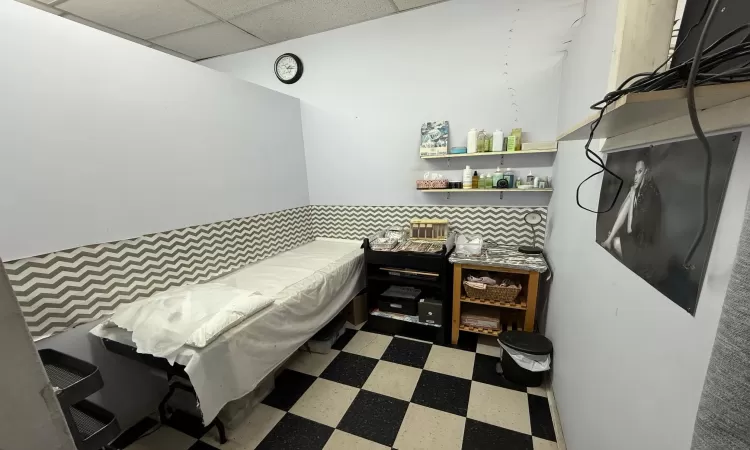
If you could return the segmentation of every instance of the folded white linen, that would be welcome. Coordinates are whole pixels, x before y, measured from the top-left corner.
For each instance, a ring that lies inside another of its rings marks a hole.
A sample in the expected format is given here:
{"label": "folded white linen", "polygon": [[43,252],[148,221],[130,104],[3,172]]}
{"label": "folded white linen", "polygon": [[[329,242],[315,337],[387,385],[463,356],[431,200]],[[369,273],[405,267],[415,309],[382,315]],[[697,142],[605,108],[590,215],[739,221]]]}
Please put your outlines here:
{"label": "folded white linen", "polygon": [[165,358],[172,364],[179,349],[184,345],[203,348],[219,336],[223,332],[272,304],[274,299],[259,293],[230,286],[220,283],[207,283],[195,285],[183,286],[165,291],[146,299],[119,306],[108,322],[132,332],[132,339],[139,353],[145,353]]}

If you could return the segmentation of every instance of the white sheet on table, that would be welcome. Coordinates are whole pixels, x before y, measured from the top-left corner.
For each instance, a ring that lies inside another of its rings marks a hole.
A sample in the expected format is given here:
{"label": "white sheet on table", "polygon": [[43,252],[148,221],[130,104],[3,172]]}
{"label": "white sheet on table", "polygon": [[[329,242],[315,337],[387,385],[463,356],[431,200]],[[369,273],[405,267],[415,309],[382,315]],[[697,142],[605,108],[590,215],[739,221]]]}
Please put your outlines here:
{"label": "white sheet on table", "polygon": [[178,350],[186,344],[203,348],[227,329],[274,303],[274,298],[220,283],[214,282],[177,287],[154,295],[148,298],[119,306],[109,320],[109,324],[114,325],[132,332],[132,339],[140,353],[145,353],[164,358],[173,364]]}
{"label": "white sheet on table", "polygon": [[[282,262],[300,267],[315,268],[312,274],[278,291],[275,303],[221,335],[213,343],[202,349],[183,346],[176,356],[176,362],[184,366],[199,400],[204,423],[210,423],[226,403],[239,398],[254,390],[260,382],[345,307],[352,298],[364,287],[363,256],[359,241],[347,241],[320,239],[256,264],[251,265],[218,280],[223,283],[263,293],[257,286],[263,285],[268,292],[280,286],[269,282],[269,275],[276,273],[280,283],[288,282],[286,266],[276,266]],[[133,346],[130,333],[121,329],[98,326],[90,333]],[[275,266],[279,273],[268,269]],[[288,258],[290,252],[294,252],[294,258]],[[329,258],[327,265],[321,258]]]}

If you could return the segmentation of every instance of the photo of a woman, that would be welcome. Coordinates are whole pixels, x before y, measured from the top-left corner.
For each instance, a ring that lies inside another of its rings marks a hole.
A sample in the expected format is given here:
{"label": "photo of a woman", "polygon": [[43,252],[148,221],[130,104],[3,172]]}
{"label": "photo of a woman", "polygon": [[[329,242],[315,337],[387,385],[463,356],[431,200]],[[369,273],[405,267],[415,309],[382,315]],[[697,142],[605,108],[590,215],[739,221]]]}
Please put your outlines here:
{"label": "photo of a woman", "polygon": [[654,276],[654,269],[649,262],[651,253],[657,249],[661,230],[661,199],[659,190],[649,170],[648,156],[645,152],[635,164],[635,171],[632,184],[625,199],[620,207],[615,221],[605,241],[601,243],[604,248],[610,250],[618,258],[644,278],[648,280]]}
{"label": "photo of a woman", "polygon": [[[598,214],[596,226],[596,242],[610,255],[677,305],[691,314],[695,313],[722,205],[739,140],[739,132],[708,137],[713,160],[708,185],[704,185],[706,162],[704,150],[698,140],[694,138],[635,149],[614,152],[606,154],[606,167],[624,180],[618,195],[620,180],[608,173],[603,176],[598,209],[602,211],[613,205],[608,211]],[[704,188],[708,190],[708,219],[705,224],[705,231],[691,260],[686,264],[686,256],[703,224],[700,203]],[[624,273],[618,271],[618,277],[623,277]]]}

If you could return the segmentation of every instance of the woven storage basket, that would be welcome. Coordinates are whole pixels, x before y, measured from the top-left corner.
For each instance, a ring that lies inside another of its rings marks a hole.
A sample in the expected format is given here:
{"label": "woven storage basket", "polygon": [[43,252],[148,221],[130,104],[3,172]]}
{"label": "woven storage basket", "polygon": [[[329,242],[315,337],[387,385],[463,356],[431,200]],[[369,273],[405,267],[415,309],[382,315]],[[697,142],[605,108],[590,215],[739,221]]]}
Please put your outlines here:
{"label": "woven storage basket", "polygon": [[515,287],[507,287],[492,285],[487,285],[486,289],[477,289],[467,284],[467,282],[463,282],[464,288],[468,297],[500,302],[510,302],[514,301],[521,291],[521,288]]}

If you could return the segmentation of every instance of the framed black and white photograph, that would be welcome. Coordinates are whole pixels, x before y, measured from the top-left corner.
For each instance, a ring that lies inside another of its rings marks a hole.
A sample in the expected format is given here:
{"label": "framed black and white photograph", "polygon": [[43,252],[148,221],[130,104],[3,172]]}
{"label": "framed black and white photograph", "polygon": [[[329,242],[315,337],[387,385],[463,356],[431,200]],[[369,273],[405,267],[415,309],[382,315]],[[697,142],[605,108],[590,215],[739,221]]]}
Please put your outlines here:
{"label": "framed black and white photograph", "polygon": [[[596,241],[617,260],[679,306],[694,315],[731,171],[739,141],[740,132],[709,137],[712,159],[708,189],[708,218],[703,236],[691,260],[685,265],[685,258],[702,225],[701,200],[703,194],[706,160],[703,148],[697,139],[693,139],[608,154],[606,166],[625,181],[611,211],[598,215],[596,230]],[[605,173],[600,194],[599,210],[607,209],[616,195],[619,182],[614,176]]]}

